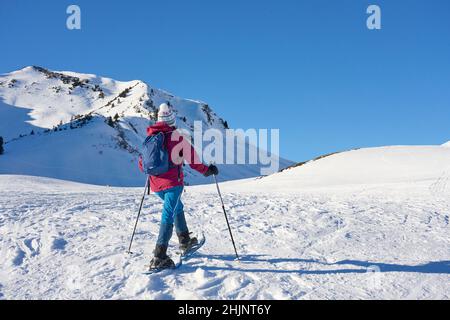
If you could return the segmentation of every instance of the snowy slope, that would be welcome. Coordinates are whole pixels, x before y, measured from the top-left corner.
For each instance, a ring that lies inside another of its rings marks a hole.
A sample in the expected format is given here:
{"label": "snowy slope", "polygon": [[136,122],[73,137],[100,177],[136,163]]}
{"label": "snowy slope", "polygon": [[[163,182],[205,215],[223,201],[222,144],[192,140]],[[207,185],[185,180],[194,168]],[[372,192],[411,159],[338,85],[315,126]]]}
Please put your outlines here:
{"label": "snowy slope", "polygon": [[[143,176],[137,169],[136,162],[139,148],[146,134],[146,128],[160,103],[168,102],[173,106],[177,116],[178,127],[192,132],[194,121],[202,121],[204,129],[213,128],[225,131],[225,122],[205,103],[176,97],[167,92],[155,89],[141,81],[122,82],[89,74],[82,74],[71,72],[55,72],[39,67],[26,67],[24,69],[0,76],[0,135],[5,139],[5,154],[0,157],[0,174],[23,174],[56,178],[101,185],[130,186],[142,185]],[[225,180],[260,176],[260,165],[228,165],[220,167]],[[188,183],[193,184],[204,183],[204,178],[189,168],[185,168]],[[281,169],[293,163],[281,158]],[[118,120],[108,125],[108,117],[114,119],[116,115]],[[241,144],[239,148],[247,147]]]}
{"label": "snowy slope", "polygon": [[[450,149],[440,146],[363,149],[335,155],[265,178],[221,183],[223,196],[242,261],[233,261],[233,252],[215,189],[213,185],[187,187],[183,196],[188,223],[193,231],[204,230],[207,240],[200,253],[175,272],[163,272],[151,277],[140,274],[149,260],[157,236],[161,202],[153,195],[147,197],[134,246],[135,256],[125,254],[142,190],[138,188],[110,188],[42,178],[8,175],[0,175],[0,298],[89,299],[393,299],[450,299],[450,169]],[[169,252],[174,253],[176,244],[174,239]]]}
{"label": "snowy slope", "polygon": [[[391,147],[368,148],[339,153],[314,161],[308,162],[302,166],[287,170],[261,179],[259,184],[260,188],[270,191],[279,190],[285,192],[292,190],[296,191],[300,188],[361,185],[392,183],[413,183],[436,179],[444,172],[450,171],[450,149],[443,146],[389,146]],[[245,189],[247,184],[252,185],[252,180],[236,184],[236,187]]]}

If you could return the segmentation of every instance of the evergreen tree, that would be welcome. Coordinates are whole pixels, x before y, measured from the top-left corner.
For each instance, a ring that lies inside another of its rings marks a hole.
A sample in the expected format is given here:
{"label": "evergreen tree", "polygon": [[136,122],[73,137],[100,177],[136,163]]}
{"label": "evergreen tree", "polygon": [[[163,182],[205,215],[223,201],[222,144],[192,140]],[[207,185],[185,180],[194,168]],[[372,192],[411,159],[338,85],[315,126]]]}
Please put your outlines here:
{"label": "evergreen tree", "polygon": [[70,129],[71,129],[75,128],[73,126],[74,119],[74,117],[72,114],[70,121],[70,126],[69,124]]}
{"label": "evergreen tree", "polygon": [[114,125],[114,123],[111,117],[109,117],[111,116],[107,117],[106,122],[109,126],[113,127]]}

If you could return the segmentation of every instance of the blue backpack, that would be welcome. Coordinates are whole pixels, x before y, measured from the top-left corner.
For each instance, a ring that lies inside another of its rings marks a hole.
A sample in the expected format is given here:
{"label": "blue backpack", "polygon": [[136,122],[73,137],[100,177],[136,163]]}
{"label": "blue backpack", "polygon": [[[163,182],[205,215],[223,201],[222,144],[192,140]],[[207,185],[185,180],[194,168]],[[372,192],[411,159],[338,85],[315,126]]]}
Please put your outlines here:
{"label": "blue backpack", "polygon": [[155,135],[148,136],[143,143],[142,161],[144,173],[153,176],[157,176],[167,172],[170,168],[169,159],[169,155],[167,150],[164,145],[165,135],[161,132]]}

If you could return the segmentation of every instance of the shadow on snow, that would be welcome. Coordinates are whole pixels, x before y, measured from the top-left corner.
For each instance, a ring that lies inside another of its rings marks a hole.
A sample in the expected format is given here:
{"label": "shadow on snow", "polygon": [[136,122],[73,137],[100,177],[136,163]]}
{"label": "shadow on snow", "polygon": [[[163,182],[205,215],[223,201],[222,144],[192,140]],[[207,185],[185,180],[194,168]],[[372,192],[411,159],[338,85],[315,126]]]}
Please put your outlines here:
{"label": "shadow on snow", "polygon": [[[348,260],[344,260],[333,263],[329,263],[312,259],[288,258],[264,258],[266,255],[243,255],[240,260],[241,263],[263,262],[274,264],[273,268],[246,268],[237,264],[233,266],[225,267],[210,266],[205,269],[210,270],[224,270],[246,272],[288,273],[315,274],[334,274],[357,273],[366,273],[372,271],[376,268],[382,273],[399,272],[433,274],[450,274],[450,261],[434,261],[419,265],[408,265],[385,263],[380,263],[368,261]],[[347,266],[360,267],[359,269],[340,268],[317,270],[306,269],[286,270],[276,264],[291,263],[316,264],[331,267]],[[204,254],[197,257],[233,262],[236,258],[232,255],[208,255]]]}

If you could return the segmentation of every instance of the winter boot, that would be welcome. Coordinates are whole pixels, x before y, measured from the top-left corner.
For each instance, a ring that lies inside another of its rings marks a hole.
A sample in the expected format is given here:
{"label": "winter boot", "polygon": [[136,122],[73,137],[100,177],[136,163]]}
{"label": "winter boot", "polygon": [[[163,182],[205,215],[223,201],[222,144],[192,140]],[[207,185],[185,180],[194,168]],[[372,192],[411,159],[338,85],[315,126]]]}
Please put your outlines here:
{"label": "winter boot", "polygon": [[190,235],[191,234],[187,231],[177,235],[179,240],[180,245],[179,247],[182,252],[182,255],[186,254],[188,252],[195,246],[198,244],[198,239],[195,237],[191,238]]}
{"label": "winter boot", "polygon": [[167,250],[167,246],[157,245],[156,246],[154,252],[154,258],[152,259],[150,263],[149,270],[155,270],[175,268],[175,265],[172,259],[166,254]]}

